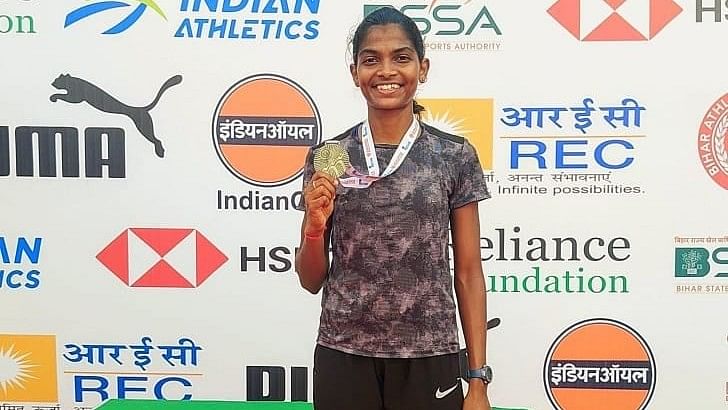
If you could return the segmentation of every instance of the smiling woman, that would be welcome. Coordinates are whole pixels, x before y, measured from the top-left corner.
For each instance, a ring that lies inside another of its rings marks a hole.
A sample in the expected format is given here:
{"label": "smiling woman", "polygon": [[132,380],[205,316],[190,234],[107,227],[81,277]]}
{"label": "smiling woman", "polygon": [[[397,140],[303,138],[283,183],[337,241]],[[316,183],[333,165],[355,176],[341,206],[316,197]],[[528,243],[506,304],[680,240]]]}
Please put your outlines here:
{"label": "smiling woman", "polygon": [[[425,109],[413,100],[420,83],[426,82],[431,62],[425,57],[423,40],[415,22],[394,8],[384,7],[370,13],[358,27],[352,39],[352,62],[349,67],[354,85],[360,89],[367,105],[367,119],[309,152],[304,173],[301,243],[295,262],[301,285],[313,294],[323,289],[319,334],[314,355],[314,401],[316,410],[375,410],[379,409],[490,410],[486,392],[493,373],[485,359],[485,283],[480,260],[478,202],[490,196],[474,146],[460,136],[452,135],[420,122],[419,113]],[[458,328],[447,244],[450,230],[453,238],[454,286],[468,353],[470,387],[464,399],[460,380]],[[332,175],[324,154],[329,151],[346,152],[343,175]]]}

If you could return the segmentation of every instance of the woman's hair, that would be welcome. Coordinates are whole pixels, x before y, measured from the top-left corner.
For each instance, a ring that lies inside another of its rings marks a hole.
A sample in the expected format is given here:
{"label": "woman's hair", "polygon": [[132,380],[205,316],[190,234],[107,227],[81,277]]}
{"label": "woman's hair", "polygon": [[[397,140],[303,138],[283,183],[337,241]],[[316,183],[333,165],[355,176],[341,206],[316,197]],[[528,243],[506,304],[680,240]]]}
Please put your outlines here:
{"label": "woman's hair", "polygon": [[[414,47],[414,48],[421,63],[425,58],[424,42],[421,33],[413,20],[395,8],[388,6],[384,6],[374,11],[365,17],[357,27],[351,40],[353,63],[357,65],[357,56],[360,50],[361,44],[372,26],[395,24],[399,25]],[[425,108],[413,100],[413,111],[416,115],[425,110]]]}

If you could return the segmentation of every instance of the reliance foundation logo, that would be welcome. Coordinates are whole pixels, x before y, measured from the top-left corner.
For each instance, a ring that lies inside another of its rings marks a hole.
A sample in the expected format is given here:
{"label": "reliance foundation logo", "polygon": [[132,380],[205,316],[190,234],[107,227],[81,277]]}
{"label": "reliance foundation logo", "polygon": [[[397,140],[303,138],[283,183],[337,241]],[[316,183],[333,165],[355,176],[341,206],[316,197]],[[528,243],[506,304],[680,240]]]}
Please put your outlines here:
{"label": "reliance foundation logo", "polygon": [[124,16],[119,22],[104,31],[103,34],[118,34],[127,30],[135,24],[144,15],[148,8],[152,9],[156,13],[165,20],[168,20],[163,11],[154,0],[136,0],[133,4],[128,2],[116,1],[101,1],[86,5],[76,9],[67,14],[64,23],[64,29],[76,23],[99,13],[119,8],[126,10],[136,4],[132,11]]}
{"label": "reliance foundation logo", "polygon": [[0,403],[58,403],[57,369],[55,336],[37,335],[13,335],[1,334],[0,339]]}
{"label": "reliance foundation logo", "polygon": [[682,12],[682,8],[672,0],[558,0],[548,9],[548,13],[578,40],[585,41],[646,41],[652,39],[669,23]]}
{"label": "reliance foundation logo", "polygon": [[96,257],[100,262],[123,282],[130,287],[195,288],[204,282],[229,259],[201,233],[194,229],[150,228],[131,228],[125,230],[100,252]]}
{"label": "reliance foundation logo", "polygon": [[544,365],[544,377],[546,392],[551,403],[557,410],[579,410],[593,408],[595,403],[599,403],[599,408],[614,410],[642,410],[647,408],[655,389],[656,377],[655,359],[648,344],[640,334],[629,326],[616,320],[599,318],[587,320],[574,324],[560,334],[549,350]]}

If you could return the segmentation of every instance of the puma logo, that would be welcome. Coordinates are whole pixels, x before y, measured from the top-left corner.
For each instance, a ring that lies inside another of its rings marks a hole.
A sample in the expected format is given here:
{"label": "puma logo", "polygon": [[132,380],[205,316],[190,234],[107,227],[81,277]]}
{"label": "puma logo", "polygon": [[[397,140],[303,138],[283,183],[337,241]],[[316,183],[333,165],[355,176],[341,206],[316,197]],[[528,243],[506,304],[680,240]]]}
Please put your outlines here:
{"label": "puma logo", "polygon": [[160,158],[164,157],[165,150],[162,143],[155,135],[153,121],[149,112],[155,107],[166,90],[182,82],[182,75],[176,75],[167,80],[161,87],[153,101],[145,107],[132,107],[121,102],[97,86],[85,80],[66,74],[62,74],[52,82],[52,86],[59,90],[66,90],[65,94],[58,93],[51,95],[50,99],[53,103],[59,100],[76,104],[85,101],[91,106],[103,112],[124,115],[131,119],[139,131],[147,140],[153,144],[156,155]]}

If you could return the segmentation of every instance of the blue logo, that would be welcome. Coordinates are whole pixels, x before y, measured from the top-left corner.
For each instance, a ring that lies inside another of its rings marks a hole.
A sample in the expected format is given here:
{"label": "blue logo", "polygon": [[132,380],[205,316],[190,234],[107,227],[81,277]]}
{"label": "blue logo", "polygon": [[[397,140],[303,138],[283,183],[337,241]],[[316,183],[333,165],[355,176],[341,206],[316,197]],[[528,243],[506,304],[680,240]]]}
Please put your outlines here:
{"label": "blue logo", "polygon": [[[86,18],[98,13],[113,9],[124,7],[132,7],[131,3],[119,1],[101,1],[78,8],[67,14],[64,25],[64,29]],[[103,32],[103,34],[118,34],[124,32],[137,22],[145,12],[148,7],[152,9],[163,18],[167,19],[164,13],[154,0],[135,0],[138,4],[131,13],[114,26]]]}
{"label": "blue logo", "polygon": [[0,236],[0,289],[9,289],[14,290],[22,288],[29,289],[35,289],[39,287],[40,283],[40,270],[38,269],[43,239],[38,237],[31,238],[21,237],[13,238]]}

